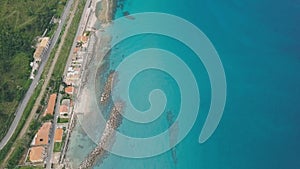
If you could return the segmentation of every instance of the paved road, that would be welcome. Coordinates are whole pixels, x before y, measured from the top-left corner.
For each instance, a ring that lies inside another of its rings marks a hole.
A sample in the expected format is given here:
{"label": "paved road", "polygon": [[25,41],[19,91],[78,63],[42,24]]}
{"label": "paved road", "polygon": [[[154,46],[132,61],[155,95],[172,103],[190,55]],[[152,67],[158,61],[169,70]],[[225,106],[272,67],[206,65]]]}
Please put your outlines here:
{"label": "paved road", "polygon": [[39,69],[35,77],[30,86],[23,99],[20,103],[15,113],[15,117],[5,137],[1,140],[0,145],[0,150],[4,147],[12,136],[15,131],[24,111],[34,91],[40,80],[41,75],[48,60],[51,52],[57,42],[58,39],[66,20],[69,13],[70,13],[71,5],[73,2],[73,0],[69,0],[66,6],[65,7],[63,14],[61,18],[61,21],[55,33],[50,42],[50,45],[47,51],[43,54],[42,59],[42,61]]}
{"label": "paved road", "polygon": [[[59,92],[58,97],[56,103],[55,113],[54,116],[54,120],[50,136],[50,141],[48,149],[48,154],[46,160],[46,168],[49,169],[51,168],[52,159],[53,155],[54,145],[54,140],[55,130],[57,126],[57,121],[59,114],[60,100],[61,102],[62,96]],[[71,62],[72,54],[73,56],[73,51],[76,45],[76,38],[80,35],[82,35],[85,28],[86,23],[88,18],[87,14],[87,10],[91,1],[92,0],[87,0],[87,1],[84,8],[77,32],[71,49],[65,69],[64,74],[65,75],[67,71],[66,71],[68,66]],[[60,89],[60,91],[63,90],[63,86],[61,84]]]}
{"label": "paved road", "polygon": [[[53,125],[52,126],[49,140],[50,140],[49,146],[48,149],[48,153],[47,153],[48,155],[45,161],[46,163],[46,167],[47,169],[51,169],[52,158],[53,154],[54,146],[54,141],[55,131],[57,124],[57,122],[59,114],[60,102],[62,98],[62,95],[59,93],[57,98],[55,110]],[[63,90],[63,86],[60,86],[60,90]]]}
{"label": "paved road", "polygon": [[[87,2],[86,2],[84,10],[82,14],[78,29],[77,30],[76,36],[75,36],[76,38],[84,33],[84,32],[86,28],[86,26],[88,22],[89,17],[89,13],[88,8],[89,8],[91,3],[93,0],[87,0]],[[67,63],[64,71],[64,75],[66,74],[69,66],[71,64],[73,52],[76,46],[76,40],[75,38],[72,46],[71,51],[68,57]]]}

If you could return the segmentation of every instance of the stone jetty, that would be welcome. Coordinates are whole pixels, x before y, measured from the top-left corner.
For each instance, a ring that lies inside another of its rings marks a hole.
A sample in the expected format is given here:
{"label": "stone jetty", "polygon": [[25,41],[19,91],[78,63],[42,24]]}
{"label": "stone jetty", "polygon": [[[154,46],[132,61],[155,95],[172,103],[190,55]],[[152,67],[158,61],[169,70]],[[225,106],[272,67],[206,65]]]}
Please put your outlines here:
{"label": "stone jetty", "polygon": [[121,113],[124,106],[124,103],[118,102],[120,103],[116,103],[114,107],[112,108],[109,120],[107,121],[106,126],[99,143],[97,147],[92,151],[80,165],[79,167],[80,169],[84,169],[91,168],[97,160],[102,160],[105,156],[107,154],[107,150],[109,150],[113,144],[116,131],[117,128],[121,125],[122,121],[122,115]]}

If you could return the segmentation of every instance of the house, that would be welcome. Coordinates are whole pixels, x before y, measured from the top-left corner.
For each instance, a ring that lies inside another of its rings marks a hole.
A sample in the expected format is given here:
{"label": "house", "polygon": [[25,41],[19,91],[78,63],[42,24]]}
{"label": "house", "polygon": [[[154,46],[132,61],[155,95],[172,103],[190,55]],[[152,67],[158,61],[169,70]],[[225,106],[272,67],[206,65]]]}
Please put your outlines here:
{"label": "house", "polygon": [[77,53],[78,52],[80,48],[79,47],[75,47],[73,53]]}
{"label": "house", "polygon": [[44,113],[44,116],[49,115],[47,114],[53,115],[54,113],[55,104],[57,95],[56,93],[52,94],[51,94],[49,99],[47,107]]}
{"label": "house", "polygon": [[88,39],[88,37],[86,36],[78,36],[77,38],[77,42],[80,43],[86,43]]}
{"label": "house", "polygon": [[54,142],[62,142],[63,134],[63,129],[61,128],[56,128],[55,133]]}
{"label": "house", "polygon": [[61,105],[65,105],[69,107],[70,107],[70,104],[71,100],[69,99],[63,99],[61,103]]}
{"label": "house", "polygon": [[74,91],[74,87],[73,86],[69,86],[65,88],[65,93],[70,94],[68,95],[73,95]]}
{"label": "house", "polygon": [[73,70],[74,72],[73,67],[69,66],[71,67],[68,67],[68,72],[73,72]]}
{"label": "house", "polygon": [[75,73],[67,73],[67,76],[64,80],[65,84],[70,85],[76,85],[77,84],[80,77],[80,74],[77,72],[73,72]]}
{"label": "house", "polygon": [[39,46],[45,48],[48,46],[50,38],[49,37],[46,37],[42,38],[42,39]]}
{"label": "house", "polygon": [[47,122],[45,123],[44,123],[38,131],[33,140],[32,145],[36,146],[41,145],[47,145],[49,141],[50,130],[51,128],[52,123],[51,122]]}
{"label": "house", "polygon": [[69,99],[63,99],[60,106],[60,116],[64,116],[65,114],[69,114],[70,110],[70,106],[71,100]]}
{"label": "house", "polygon": [[45,148],[41,146],[36,146],[38,147],[34,147],[30,148],[29,156],[29,160],[34,163],[42,162],[44,161],[45,153]]}
{"label": "house", "polygon": [[36,47],[36,49],[33,55],[34,60],[35,61],[31,62],[32,70],[30,75],[30,79],[34,79],[35,75],[35,71],[37,70],[39,66],[39,62],[41,62],[43,53],[47,50],[49,46],[50,39],[49,37],[45,37],[43,38],[39,38],[38,41],[39,41]]}
{"label": "house", "polygon": [[81,71],[81,67],[75,67],[73,68],[74,72],[78,72],[79,74]]}
{"label": "house", "polygon": [[41,57],[45,49],[47,49],[49,45],[49,41],[50,39],[49,37],[46,37],[39,39],[40,40],[39,44],[38,44],[33,56],[35,61],[36,62],[41,61]]}
{"label": "house", "polygon": [[60,114],[61,115],[68,114],[69,112],[69,106],[65,105],[60,105],[60,110],[59,108]]}

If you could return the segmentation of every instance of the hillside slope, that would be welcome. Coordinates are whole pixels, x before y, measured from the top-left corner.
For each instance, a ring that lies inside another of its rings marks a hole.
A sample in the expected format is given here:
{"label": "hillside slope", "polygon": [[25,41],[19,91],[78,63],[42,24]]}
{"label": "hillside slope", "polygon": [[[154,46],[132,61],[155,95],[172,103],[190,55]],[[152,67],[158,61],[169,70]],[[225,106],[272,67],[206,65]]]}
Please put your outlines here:
{"label": "hillside slope", "polygon": [[67,0],[1,0],[0,3],[0,139],[3,138],[14,117],[14,113],[17,107],[19,102],[22,98],[27,90],[31,82],[29,79],[30,69],[30,63],[33,59],[32,57],[37,38],[37,36],[41,36],[46,28],[50,29],[54,27],[48,23],[54,15],[58,16],[63,9],[63,8]]}

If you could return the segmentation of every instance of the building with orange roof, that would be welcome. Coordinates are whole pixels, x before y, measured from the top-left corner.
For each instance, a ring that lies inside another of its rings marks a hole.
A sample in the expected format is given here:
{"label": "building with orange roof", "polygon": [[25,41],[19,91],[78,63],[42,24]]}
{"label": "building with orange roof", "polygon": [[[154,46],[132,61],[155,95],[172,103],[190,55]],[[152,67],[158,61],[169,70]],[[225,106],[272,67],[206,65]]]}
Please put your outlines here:
{"label": "building with orange roof", "polygon": [[60,109],[59,112],[60,110],[60,115],[65,115],[63,114],[69,113],[69,106],[65,105],[60,105]]}
{"label": "building with orange roof", "polygon": [[39,147],[33,147],[30,149],[29,156],[29,160],[34,163],[42,162],[44,161],[45,153],[45,148],[41,146],[37,146]]}
{"label": "building with orange roof", "polygon": [[74,87],[73,86],[69,86],[65,88],[65,93],[72,95],[74,91]]}
{"label": "building with orange roof", "polygon": [[77,42],[79,42],[86,43],[88,39],[88,37],[86,36],[78,36],[77,38]]}
{"label": "building with orange roof", "polygon": [[56,128],[54,140],[54,142],[62,142],[63,134],[63,129],[61,128]]}
{"label": "building with orange roof", "polygon": [[50,131],[52,123],[51,122],[47,122],[45,123],[44,123],[40,129],[38,131],[34,138],[32,145],[47,145],[49,140]]}
{"label": "building with orange roof", "polygon": [[73,53],[77,53],[78,52],[80,48],[79,47],[75,47]]}
{"label": "building with orange roof", "polygon": [[51,94],[49,99],[47,107],[45,111],[44,116],[49,115],[47,114],[53,115],[54,111],[55,105],[57,94],[55,93],[53,94]]}

